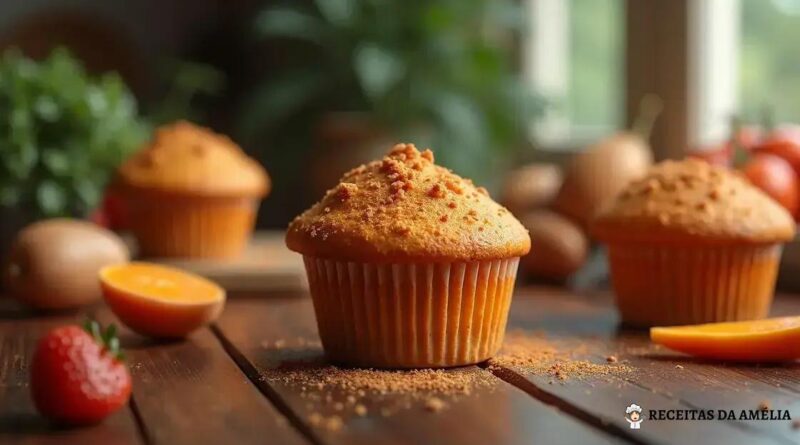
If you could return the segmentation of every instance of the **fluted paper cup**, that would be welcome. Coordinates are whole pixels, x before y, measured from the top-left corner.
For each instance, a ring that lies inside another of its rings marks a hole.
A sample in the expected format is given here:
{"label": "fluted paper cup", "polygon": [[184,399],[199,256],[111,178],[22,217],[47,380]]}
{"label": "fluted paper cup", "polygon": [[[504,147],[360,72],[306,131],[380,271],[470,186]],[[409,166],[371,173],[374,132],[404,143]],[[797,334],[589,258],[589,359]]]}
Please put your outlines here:
{"label": "fluted paper cup", "polygon": [[251,198],[184,198],[168,196],[158,198],[142,196],[130,199],[128,203],[130,218],[130,228],[137,240],[141,255],[152,257],[223,258],[236,257],[242,253],[252,233],[259,201]]}
{"label": "fluted paper cup", "polygon": [[762,319],[767,316],[773,297],[781,249],[780,245],[683,246],[612,244],[609,248],[609,262],[617,306],[625,324],[644,327]]}
{"label": "fluted paper cup", "polygon": [[498,351],[503,339],[519,258],[460,263],[385,264],[348,262],[304,256],[320,336],[326,353],[332,361],[349,365],[386,368],[450,367],[477,363],[488,359]]}

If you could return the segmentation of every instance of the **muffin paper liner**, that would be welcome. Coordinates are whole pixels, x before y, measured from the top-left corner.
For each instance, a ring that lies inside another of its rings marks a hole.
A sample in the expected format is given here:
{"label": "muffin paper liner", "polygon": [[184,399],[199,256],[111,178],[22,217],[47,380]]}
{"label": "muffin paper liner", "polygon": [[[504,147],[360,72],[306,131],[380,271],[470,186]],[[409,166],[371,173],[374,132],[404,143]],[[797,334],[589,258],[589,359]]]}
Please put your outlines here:
{"label": "muffin paper liner", "polygon": [[519,258],[463,263],[445,263],[391,264],[347,262],[304,256],[320,336],[327,355],[332,361],[350,365],[387,368],[442,367],[472,364],[486,360],[496,353],[503,340]]}
{"label": "muffin paper liner", "polygon": [[153,257],[226,258],[238,256],[244,249],[252,233],[258,204],[257,200],[246,198],[218,198],[207,200],[196,199],[164,198],[159,200],[138,200],[130,202],[131,229],[137,239],[141,256]]}
{"label": "muffin paper liner", "polygon": [[618,308],[624,323],[637,326],[676,325],[759,319],[767,316],[771,305],[781,252],[780,244],[696,247],[629,245],[609,245],[609,258],[612,280]]}

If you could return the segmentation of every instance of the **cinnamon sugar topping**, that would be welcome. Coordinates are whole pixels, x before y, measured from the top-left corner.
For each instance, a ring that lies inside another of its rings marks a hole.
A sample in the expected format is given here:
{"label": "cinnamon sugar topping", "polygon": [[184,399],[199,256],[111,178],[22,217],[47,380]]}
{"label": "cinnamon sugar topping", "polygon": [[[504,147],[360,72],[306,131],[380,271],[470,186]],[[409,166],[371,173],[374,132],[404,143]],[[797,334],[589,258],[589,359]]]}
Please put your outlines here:
{"label": "cinnamon sugar topping", "polygon": [[[287,244],[289,248],[305,255],[333,257],[362,261],[397,259],[477,260],[515,257],[527,253],[530,247],[530,239],[524,228],[510,213],[501,211],[502,207],[487,196],[485,190],[478,189],[469,180],[461,178],[449,170],[433,163],[433,154],[428,149],[420,153],[413,144],[396,144],[384,158],[353,169],[341,178],[341,183],[325,195],[322,200],[292,222],[287,233]],[[474,222],[490,219],[495,230],[480,230]]]}
{"label": "cinnamon sugar topping", "polygon": [[342,202],[346,201],[352,197],[358,190],[358,185],[351,183],[340,183],[337,187],[336,191],[336,195],[338,199]]}

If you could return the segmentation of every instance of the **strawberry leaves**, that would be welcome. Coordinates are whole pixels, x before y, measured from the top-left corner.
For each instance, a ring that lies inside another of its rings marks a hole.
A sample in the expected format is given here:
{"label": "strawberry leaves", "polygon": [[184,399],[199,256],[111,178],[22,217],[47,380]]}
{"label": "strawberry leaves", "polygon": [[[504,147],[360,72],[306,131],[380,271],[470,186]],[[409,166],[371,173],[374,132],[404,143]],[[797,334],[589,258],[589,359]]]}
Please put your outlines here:
{"label": "strawberry leaves", "polygon": [[117,329],[115,324],[110,324],[104,331],[102,325],[97,321],[93,319],[88,319],[84,322],[83,329],[87,332],[100,344],[104,347],[104,350],[117,360],[122,361],[125,359],[124,354],[121,349],[119,340],[117,336]]}

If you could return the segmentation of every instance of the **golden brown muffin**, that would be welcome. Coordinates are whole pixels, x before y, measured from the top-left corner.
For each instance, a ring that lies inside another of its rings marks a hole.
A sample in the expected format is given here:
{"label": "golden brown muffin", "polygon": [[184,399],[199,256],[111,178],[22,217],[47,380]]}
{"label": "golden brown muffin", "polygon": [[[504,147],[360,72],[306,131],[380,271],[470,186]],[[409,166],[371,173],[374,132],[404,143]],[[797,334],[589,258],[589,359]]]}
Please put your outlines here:
{"label": "golden brown muffin", "polygon": [[519,258],[530,250],[530,239],[525,229],[507,210],[490,199],[485,190],[435,164],[430,150],[420,153],[412,144],[398,144],[382,159],[357,168],[345,174],[340,184],[328,192],[322,200],[292,222],[287,235],[288,248],[303,253],[321,337],[327,353],[333,360],[355,365],[382,367],[434,367],[462,365],[482,361],[494,354],[501,344]]}
{"label": "golden brown muffin", "polygon": [[130,158],[119,168],[117,186],[126,198],[131,216],[131,228],[138,240],[141,253],[147,256],[190,257],[230,257],[240,253],[252,232],[259,200],[268,193],[270,186],[269,177],[263,168],[228,138],[185,121],[180,121],[171,125],[159,128],[150,143]]}
{"label": "golden brown muffin", "polygon": [[399,144],[394,147],[385,158],[354,169],[344,175],[339,184],[325,195],[323,199],[294,220],[289,227],[287,242],[289,248],[305,255],[362,261],[466,261],[518,257],[530,251],[530,239],[525,229],[509,211],[492,200],[484,189],[440,166],[435,165],[430,149],[420,153],[412,144]]}
{"label": "golden brown muffin", "polygon": [[248,156],[232,141],[227,137],[185,121],[179,121],[173,124],[159,128],[151,142],[125,162],[119,169],[118,176],[122,184],[128,187],[151,191],[198,196],[207,196],[264,197],[269,191],[270,183],[269,178],[262,166]]}
{"label": "golden brown muffin", "polygon": [[737,174],[700,160],[689,159],[679,162],[667,161],[653,167],[645,177],[628,185],[593,223],[593,234],[608,245],[612,278],[619,308],[625,321],[637,325],[665,325],[753,319],[766,317],[772,298],[780,253],[780,244],[791,239],[796,231],[793,219],[781,206]]}

